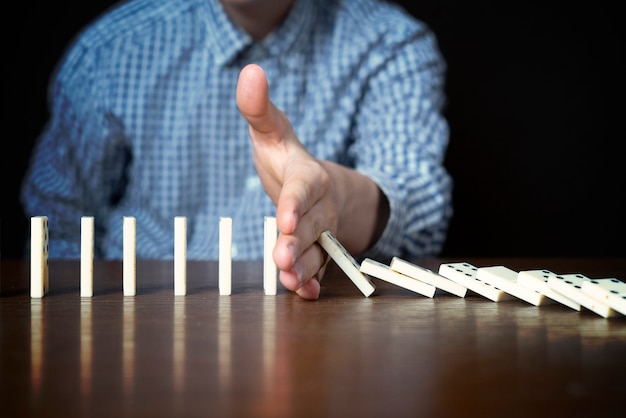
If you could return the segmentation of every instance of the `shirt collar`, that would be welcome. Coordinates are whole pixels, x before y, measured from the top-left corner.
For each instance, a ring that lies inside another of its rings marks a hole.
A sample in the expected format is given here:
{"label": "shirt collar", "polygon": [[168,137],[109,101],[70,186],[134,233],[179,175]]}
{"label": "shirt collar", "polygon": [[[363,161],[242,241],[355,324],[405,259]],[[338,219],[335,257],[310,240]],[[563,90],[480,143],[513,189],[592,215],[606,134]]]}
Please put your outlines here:
{"label": "shirt collar", "polygon": [[[215,63],[220,66],[225,66],[231,63],[240,55],[245,53],[255,42],[250,36],[234,24],[228,17],[219,0],[210,0],[205,3],[205,18],[207,34],[207,43],[214,56]],[[314,25],[315,19],[315,0],[296,0],[288,15],[279,27],[258,44],[262,48],[267,51],[268,56],[282,57],[291,51],[306,45]]]}
{"label": "shirt collar", "polygon": [[315,0],[296,0],[291,10],[288,15],[279,27],[265,38],[262,42],[272,56],[283,56],[291,50],[295,50],[302,47],[310,39],[315,19]]}
{"label": "shirt collar", "polygon": [[205,7],[198,10],[204,10],[207,35],[207,44],[209,49],[213,54],[215,62],[218,66],[222,66],[226,65],[234,59],[239,53],[247,48],[253,41],[249,35],[237,27],[228,17],[219,0],[211,0],[202,2]]}

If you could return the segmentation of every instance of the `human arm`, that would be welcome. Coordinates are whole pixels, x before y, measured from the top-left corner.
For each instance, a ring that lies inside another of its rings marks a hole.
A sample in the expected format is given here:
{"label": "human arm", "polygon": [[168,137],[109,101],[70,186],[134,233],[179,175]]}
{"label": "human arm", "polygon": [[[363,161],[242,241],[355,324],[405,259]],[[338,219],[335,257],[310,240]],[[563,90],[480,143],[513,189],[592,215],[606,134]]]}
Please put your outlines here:
{"label": "human arm", "polygon": [[[311,169],[301,170],[315,181],[320,181],[329,195],[323,202],[332,202],[330,214],[317,217],[323,220],[309,228],[312,237],[323,229],[319,224],[328,226],[350,252],[361,257],[365,255],[380,258],[399,256],[414,258],[438,253],[442,246],[451,212],[451,181],[443,165],[448,136],[448,127],[442,113],[444,103],[443,86],[445,65],[434,44],[434,36],[423,26],[411,25],[408,31],[391,30],[362,49],[367,51],[367,61],[357,61],[349,81],[357,86],[343,89],[344,83],[335,87],[340,90],[360,92],[351,101],[355,110],[348,115],[341,106],[336,112],[350,118],[352,129],[346,135],[344,144],[348,158],[342,158],[342,165],[315,159]],[[267,125],[267,120],[258,116],[265,114],[275,115],[268,120],[278,120],[282,126],[274,130],[280,140],[258,141],[273,131],[266,126],[260,126],[261,135],[251,128],[255,153],[255,163],[285,162],[285,158],[276,158],[283,151],[297,150],[300,160],[311,157],[295,139],[289,147],[258,153],[258,144],[284,144],[281,132],[289,132],[288,139],[296,138],[284,114],[275,109],[267,97],[266,79],[261,75],[262,83],[248,90],[262,97],[263,109],[242,109],[242,96],[238,94],[240,108],[253,126],[262,120]],[[347,52],[341,49],[331,50],[324,53],[329,62],[340,62]],[[301,283],[292,276],[304,277],[288,273],[282,270],[281,279],[291,290]],[[264,180],[266,190],[276,204],[280,182],[273,181],[271,188]],[[310,273],[321,260],[311,256]],[[306,241],[312,242],[311,254],[318,253],[310,236]],[[287,268],[294,258],[285,256]],[[307,285],[316,287],[311,294],[315,295],[318,286],[313,282]],[[282,210],[279,203],[277,211],[280,219]],[[260,176],[266,170],[261,163]],[[307,186],[299,189],[306,195]],[[319,80],[320,85],[326,84],[326,80]],[[279,177],[272,171],[274,180]],[[249,105],[247,98],[243,104]]]}
{"label": "human arm", "polygon": [[98,245],[107,227],[103,221],[108,210],[123,194],[123,174],[129,157],[125,148],[121,125],[111,114],[106,112],[100,94],[101,86],[97,76],[94,56],[79,46],[75,46],[64,59],[58,73],[54,74],[49,94],[50,118],[36,144],[31,157],[30,164],[22,183],[21,197],[25,216],[45,215],[49,217],[50,239],[49,249],[51,258],[78,258],[80,254],[80,216],[92,215],[96,218],[96,255],[100,253]]}
{"label": "human arm", "polygon": [[442,249],[452,211],[451,196],[453,182],[443,163],[449,139],[449,128],[443,112],[446,104],[444,92],[445,62],[437,49],[434,35],[424,26],[420,25],[410,31],[400,32],[390,31],[381,44],[371,52],[370,59],[377,63],[363,88],[353,132],[355,141],[349,152],[356,169],[375,181],[389,200],[389,218],[384,231],[377,242],[361,256],[387,260],[394,256],[414,259],[438,254]]}
{"label": "human arm", "polygon": [[332,162],[318,160],[309,153],[297,138],[285,114],[270,102],[265,74],[259,66],[249,65],[241,71],[237,92],[237,103],[242,114],[249,123],[255,166],[266,191],[277,207],[277,222],[280,233],[273,255],[280,272],[281,283],[287,288],[295,291],[305,299],[318,299],[320,290],[319,284],[327,259],[324,250],[316,243],[319,236],[325,229],[335,233],[349,251],[358,253],[366,250],[377,237],[386,222],[385,200],[375,183],[368,177],[352,169]]}

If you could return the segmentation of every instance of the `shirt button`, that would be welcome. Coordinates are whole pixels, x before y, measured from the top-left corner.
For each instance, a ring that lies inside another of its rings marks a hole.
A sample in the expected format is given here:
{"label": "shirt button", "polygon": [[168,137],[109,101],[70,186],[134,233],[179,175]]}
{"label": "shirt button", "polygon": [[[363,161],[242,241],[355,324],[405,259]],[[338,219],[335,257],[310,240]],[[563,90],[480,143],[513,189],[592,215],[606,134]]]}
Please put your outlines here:
{"label": "shirt button", "polygon": [[236,258],[238,254],[238,252],[236,244],[233,243],[231,247],[231,256],[234,258]]}
{"label": "shirt button", "polygon": [[260,179],[258,176],[247,177],[245,186],[247,190],[255,190],[260,187],[261,184]]}

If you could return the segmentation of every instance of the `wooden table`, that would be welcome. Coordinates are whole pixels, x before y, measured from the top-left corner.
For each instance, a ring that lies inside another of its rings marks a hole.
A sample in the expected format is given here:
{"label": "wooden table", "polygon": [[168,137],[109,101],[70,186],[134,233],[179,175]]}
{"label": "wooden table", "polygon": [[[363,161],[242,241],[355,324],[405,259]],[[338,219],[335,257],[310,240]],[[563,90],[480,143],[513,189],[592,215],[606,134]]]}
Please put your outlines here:
{"label": "wooden table", "polygon": [[[0,415],[7,417],[35,416],[144,417],[246,416],[263,417],[557,417],[615,417],[626,410],[626,317],[605,319],[589,311],[578,312],[559,304],[536,307],[519,300],[496,303],[474,294],[462,298],[438,292],[432,300],[375,279],[377,291],[367,299],[332,262],[318,301],[306,301],[280,287],[277,296],[263,294],[261,262],[233,263],[233,295],[220,297],[217,286],[218,263],[188,261],[188,295],[173,296],[173,262],[137,260],[137,296],[122,296],[122,264],[118,261],[95,261],[93,298],[79,297],[79,261],[50,261],[50,292],[42,299],[29,298],[29,261],[1,261],[0,326]],[[456,260],[428,259],[415,262],[436,271],[443,261],[467,261],[477,266],[504,265],[515,270],[546,268],[558,273],[582,273],[588,276],[626,278],[626,259],[482,259]]]}

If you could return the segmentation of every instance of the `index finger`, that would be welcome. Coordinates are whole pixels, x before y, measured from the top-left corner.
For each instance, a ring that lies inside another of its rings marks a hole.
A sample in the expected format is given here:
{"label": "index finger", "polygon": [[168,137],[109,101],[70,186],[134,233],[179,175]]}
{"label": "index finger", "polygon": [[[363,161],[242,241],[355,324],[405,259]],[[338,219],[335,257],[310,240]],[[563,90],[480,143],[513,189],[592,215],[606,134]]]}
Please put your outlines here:
{"label": "index finger", "polygon": [[277,204],[277,221],[279,229],[283,234],[293,234],[296,230],[301,219],[306,214],[322,199],[329,189],[329,180],[328,175],[316,161],[312,159],[309,163],[302,161],[293,163],[286,171],[284,181]]}

